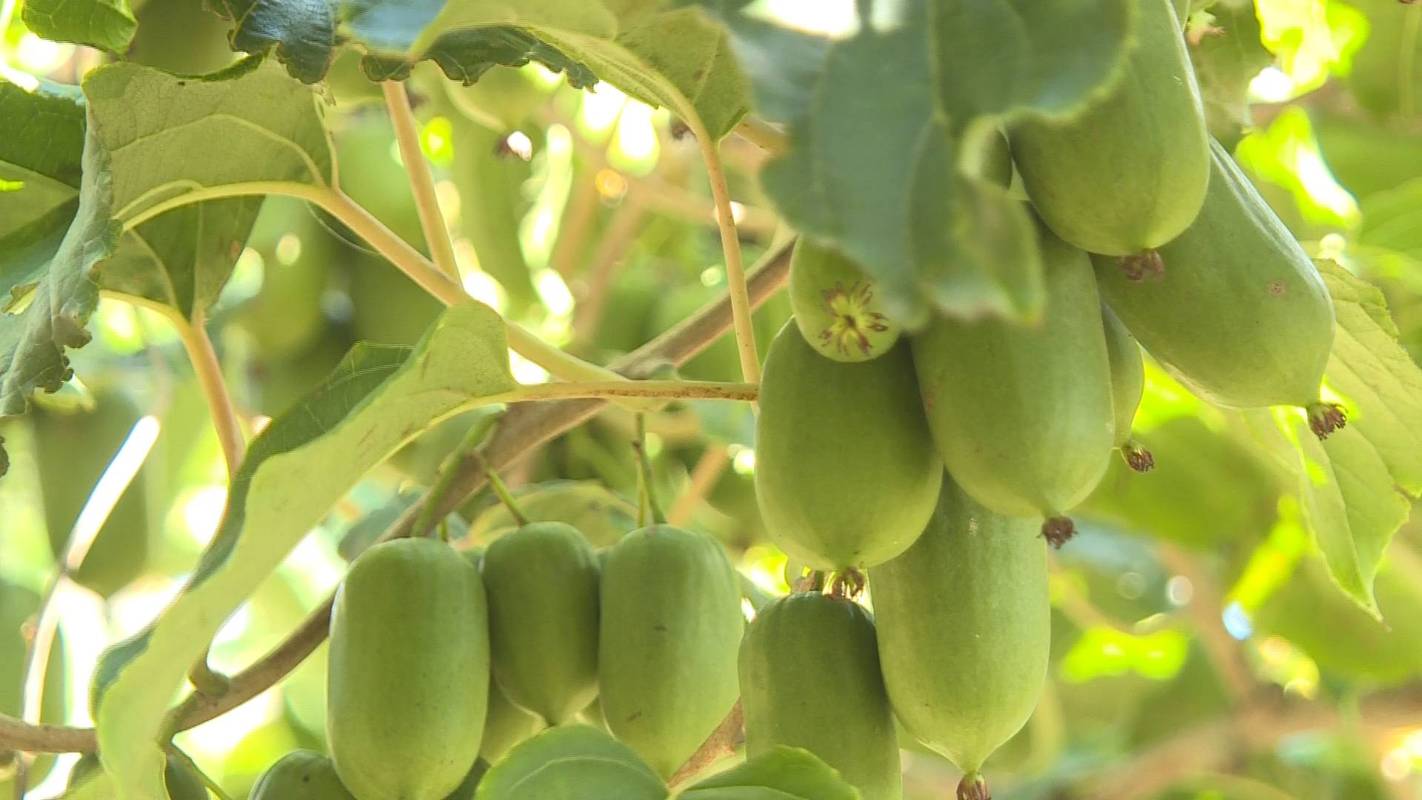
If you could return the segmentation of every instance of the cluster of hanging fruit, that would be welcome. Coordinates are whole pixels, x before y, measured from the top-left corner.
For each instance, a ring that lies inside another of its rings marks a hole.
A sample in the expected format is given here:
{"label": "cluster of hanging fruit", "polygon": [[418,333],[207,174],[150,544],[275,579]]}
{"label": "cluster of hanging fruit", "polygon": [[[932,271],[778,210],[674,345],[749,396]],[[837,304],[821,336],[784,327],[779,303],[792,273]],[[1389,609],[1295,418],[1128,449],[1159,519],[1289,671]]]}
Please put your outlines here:
{"label": "cluster of hanging fruit", "polygon": [[[1074,531],[1068,515],[1100,482],[1114,449],[1140,472],[1153,460],[1130,436],[1144,381],[1141,347],[1203,400],[1228,407],[1301,406],[1320,437],[1343,425],[1342,412],[1318,394],[1333,335],[1332,303],[1314,265],[1204,126],[1200,97],[1171,0],[1140,0],[1132,50],[1113,89],[1069,121],[1020,119],[1005,132],[1016,173],[1036,215],[1047,302],[1038,321],[940,318],[907,332],[878,305],[873,286],[853,263],[808,241],[797,245],[790,279],[795,318],[776,335],[765,362],[756,435],[756,490],[767,530],[798,566],[795,592],[766,606],[746,629],[736,573],[718,542],[662,523],[645,526],[598,555],[578,531],[562,523],[527,523],[472,560],[436,540],[406,540],[377,546],[358,558],[339,593],[332,622],[328,707],[331,758],[303,752],[276,764],[254,795],[272,800],[286,784],[302,786],[306,796],[433,799],[468,796],[487,763],[543,725],[598,721],[665,778],[673,775],[741,700],[749,755],[783,745],[806,748],[837,770],[869,800],[902,797],[896,718],[908,733],[962,768],[961,800],[989,797],[981,766],[1033,714],[1047,674],[1050,632],[1046,544],[1060,546]],[[867,582],[874,614],[855,601]]]}
{"label": "cluster of hanging fruit", "polygon": [[[1021,119],[1005,130],[1013,166],[1036,218],[1047,301],[1038,321],[936,318],[920,330],[904,331],[876,300],[874,286],[851,261],[807,241],[797,244],[790,273],[795,320],[779,331],[766,360],[757,433],[756,490],[769,533],[798,564],[834,575],[867,574],[874,616],[837,592],[792,594],[753,622],[742,654],[748,740],[810,748],[856,783],[868,800],[901,797],[892,713],[909,733],[965,770],[958,796],[978,800],[988,793],[979,771],[987,757],[1027,722],[1044,684],[1050,645],[1045,541],[1058,548],[1075,530],[1068,513],[1098,486],[1114,449],[1138,472],[1153,467],[1153,457],[1130,438],[1143,387],[1142,348],[1201,399],[1224,407],[1300,406],[1321,438],[1345,423],[1341,408],[1321,401],[1320,389],[1334,334],[1333,306],[1316,267],[1225,151],[1206,131],[1199,94],[1179,21],[1170,0],[1143,0],[1137,6],[1135,41],[1114,87],[1071,120]],[[820,669],[812,678],[801,668],[806,648],[821,654]]]}

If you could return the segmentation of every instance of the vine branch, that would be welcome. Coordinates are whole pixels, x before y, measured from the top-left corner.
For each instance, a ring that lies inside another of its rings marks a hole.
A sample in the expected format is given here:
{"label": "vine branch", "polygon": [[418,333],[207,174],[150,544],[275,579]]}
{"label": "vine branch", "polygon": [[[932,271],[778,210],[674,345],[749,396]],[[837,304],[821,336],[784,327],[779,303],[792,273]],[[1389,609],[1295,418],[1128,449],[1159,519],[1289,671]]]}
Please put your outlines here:
{"label": "vine branch", "polygon": [[169,313],[190,361],[209,410],[227,468],[229,479],[236,475],[244,456],[245,439],[215,351],[206,331],[203,312],[195,310],[190,321],[177,314]]}
{"label": "vine branch", "polygon": [[[484,486],[486,465],[504,469],[531,449],[577,426],[606,406],[603,400],[581,399],[515,405],[505,414],[487,443],[457,461],[429,519],[440,519],[458,508],[470,495]],[[176,731],[189,729],[222,715],[267,690],[308,657],[326,639],[333,600],[330,596],[277,647],[239,673],[232,675],[228,691],[216,697],[193,693],[172,711]],[[667,363],[681,364],[700,353],[732,326],[732,313],[729,298],[718,299],[636,350],[614,361],[611,368],[636,377]],[[98,746],[93,728],[27,724],[0,713],[0,748],[31,752],[91,752]],[[750,302],[756,306],[782,288],[788,276],[790,248],[789,242],[768,254],[750,275],[747,283]],[[412,535],[416,520],[424,514],[429,495],[414,504],[381,535],[380,541]]]}
{"label": "vine branch", "polygon": [[[129,230],[167,211],[193,203],[238,196],[271,195],[292,197],[314,204],[338,219],[423,289],[446,305],[473,301],[459,284],[447,277],[417,250],[392,231],[369,211],[336,188],[282,181],[260,181],[197,189],[146,208],[124,221],[124,230]],[[622,379],[615,371],[584,361],[549,344],[517,323],[505,320],[510,348],[563,381],[601,381]],[[630,407],[641,409],[646,404],[630,403]]]}

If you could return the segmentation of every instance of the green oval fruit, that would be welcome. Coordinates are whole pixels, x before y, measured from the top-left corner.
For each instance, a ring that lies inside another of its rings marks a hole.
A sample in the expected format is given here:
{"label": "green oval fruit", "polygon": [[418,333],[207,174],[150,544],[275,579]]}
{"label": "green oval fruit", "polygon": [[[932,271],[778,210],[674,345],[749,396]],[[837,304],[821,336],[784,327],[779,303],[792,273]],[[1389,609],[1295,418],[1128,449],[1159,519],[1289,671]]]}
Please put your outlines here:
{"label": "green oval fruit", "polygon": [[900,757],[894,721],[880,671],[873,620],[868,612],[855,601],[809,592],[792,594],[769,605],[750,623],[740,649],[740,678],[748,754],[751,758],[783,745],[809,750],[858,788],[864,800],[902,800]]}
{"label": "green oval fruit", "polygon": [[[170,755],[165,762],[164,779],[168,800],[208,800],[209,795],[202,777],[195,772],[192,767],[177,758]],[[69,789],[77,788],[89,778],[102,770],[102,766],[99,757],[96,753],[85,753],[75,764],[70,772],[67,783]]]}
{"label": "green oval fruit", "polygon": [[900,327],[889,319],[875,293],[875,284],[851,261],[833,251],[810,243],[802,239],[795,246],[791,261],[789,285],[794,318],[805,340],[823,356],[838,361],[855,362],[873,359],[887,352],[899,339]]}
{"label": "green oval fruit", "polygon": [[486,719],[479,756],[490,764],[496,762],[511,748],[545,728],[546,724],[539,715],[519,707],[511,702],[499,687],[497,681],[491,681]]}
{"label": "green oval fruit", "polygon": [[402,539],[374,546],[357,558],[338,591],[332,615],[327,690],[327,732],[332,757],[342,782],[358,800],[440,800],[460,784],[477,758],[485,719],[489,678],[489,646],[486,601],[479,573],[464,557],[444,543],[428,539]]}
{"label": "green oval fruit", "polygon": [[1097,275],[1104,298],[1138,340],[1168,371],[1199,396],[1224,406],[1310,405],[1318,400],[1321,381],[1333,340],[1334,316],[1328,292],[1311,261],[1221,146],[1211,143],[1212,171],[1209,195],[1199,217],[1189,229],[1159,251],[1169,266],[1158,280],[1132,281],[1107,259],[1097,259]]}
{"label": "green oval fruit", "polygon": [[928,419],[937,448],[954,479],[979,502],[1003,514],[1055,516],[1072,509],[1092,491],[1107,468],[1114,439],[1110,373],[1099,300],[1087,256],[1040,229],[1047,302],[1043,320],[1033,327],[995,318],[968,322],[944,318],[937,320],[911,342]]}
{"label": "green oval fruit", "polygon": [[870,571],[879,654],[888,695],[899,720],[910,733],[969,773],[975,773],[995,750],[1021,729],[1033,712],[1044,684],[1049,657],[1050,621],[1046,551],[1036,532],[1035,520],[1003,516],[980,506],[946,476],[935,515],[915,545],[902,556]]}
{"label": "green oval fruit", "polygon": [[[37,407],[31,417],[35,439],[33,451],[41,487],[44,517],[53,554],[62,558],[78,519],[97,484],[143,415],[143,410],[124,392],[108,388],[97,388],[93,410],[64,413]],[[152,521],[148,501],[149,468],[141,468],[123,491],[100,527],[74,578],[78,583],[103,595],[111,595],[141,575],[148,566]]]}
{"label": "green oval fruit", "polygon": [[726,717],[738,697],[737,652],[744,626],[737,575],[721,545],[707,535],[656,524],[633,532],[611,548],[602,575],[599,677],[601,706],[611,733],[635,750],[664,777],[672,775]]}
{"label": "green oval fruit", "polygon": [[536,522],[495,540],[486,549],[483,560],[483,578],[488,598],[491,661],[494,678],[512,702],[536,713],[552,725],[562,724],[590,703],[597,693],[599,566],[591,546],[578,530],[562,522]]}
{"label": "green oval fruit", "polygon": [[296,750],[279,759],[259,778],[250,795],[250,800],[353,800],[352,795],[341,782],[330,759],[323,754],[307,750]]}
{"label": "green oval fruit", "polygon": [[873,361],[850,364],[824,358],[809,345],[794,324],[782,328],[769,349],[760,391],[761,412],[756,425],[756,489],[759,505],[770,535],[787,553],[814,568],[827,570],[875,565],[895,556],[911,544],[932,512],[938,490],[940,466],[919,401],[912,362],[906,345],[900,344]]}
{"label": "green oval fruit", "polygon": [[1144,364],[1139,344],[1109,307],[1102,305],[1102,313],[1110,370],[1114,416],[1115,445],[1132,469],[1143,472],[1154,468],[1153,456],[1132,439],[1133,422],[1144,392]]}
{"label": "green oval fruit", "polygon": [[1110,92],[1067,122],[1030,117],[1010,129],[1013,156],[1031,200],[1048,226],[1063,239],[1083,249],[1113,256],[1132,256],[1164,245],[1188,227],[1201,207],[1210,175],[1208,147],[1200,93],[1171,0],[1142,0],[1136,4],[1135,42]]}

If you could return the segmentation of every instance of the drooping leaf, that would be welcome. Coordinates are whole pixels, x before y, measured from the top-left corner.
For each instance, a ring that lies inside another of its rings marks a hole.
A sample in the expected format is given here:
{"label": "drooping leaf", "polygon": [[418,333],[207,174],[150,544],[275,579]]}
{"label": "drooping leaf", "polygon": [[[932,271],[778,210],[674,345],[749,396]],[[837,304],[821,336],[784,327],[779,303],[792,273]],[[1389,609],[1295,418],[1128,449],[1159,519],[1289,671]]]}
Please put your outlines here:
{"label": "drooping leaf", "polygon": [[66,351],[89,341],[85,327],[102,287],[132,293],[171,306],[186,315],[213,302],[225,281],[254,220],[260,201],[254,197],[216,200],[204,206],[185,206],[236,184],[275,185],[284,182],[328,186],[333,166],[328,139],[313,93],[257,59],[247,59],[222,72],[200,77],[180,77],[132,64],[114,64],[93,70],[84,81],[85,102],[61,90],[24,91],[0,85],[0,107],[16,113],[0,117],[0,180],[24,183],[19,191],[0,193],[0,211],[16,207],[40,209],[27,222],[12,229],[8,212],[0,223],[0,287],[25,294],[20,313],[0,316],[0,416],[22,414],[35,390],[54,391],[71,375]]}
{"label": "drooping leaf", "polygon": [[1396,342],[1396,331],[1379,291],[1329,261],[1317,261],[1333,299],[1337,321],[1334,345],[1324,379],[1326,387],[1337,394],[1350,414],[1349,425],[1321,442],[1311,434],[1303,417],[1295,411],[1249,412],[1245,414],[1260,442],[1296,477],[1304,519],[1336,585],[1372,616],[1380,615],[1372,584],[1391,538],[1408,517],[1411,506],[1408,496],[1422,491],[1422,465],[1417,452],[1422,407],[1418,395],[1422,373]]}
{"label": "drooping leaf", "polygon": [[23,23],[36,34],[46,39],[84,45],[115,53],[121,53],[126,50],[137,28],[137,24],[127,0],[27,0],[21,7]]}
{"label": "drooping leaf", "polygon": [[893,315],[909,325],[921,324],[932,309],[964,317],[992,314],[1029,318],[1041,309],[1040,265],[1025,207],[963,165],[963,153],[977,150],[982,139],[996,135],[994,119],[1025,113],[1060,115],[1074,113],[1117,72],[1127,39],[1133,5],[1115,0],[1080,3],[1007,0],[991,3],[911,1],[893,5],[864,6],[857,33],[832,41],[778,29],[737,14],[723,13],[762,110],[789,125],[790,149],[761,172],[764,189],[785,216],[801,233],[849,256],[878,281]]}
{"label": "drooping leaf", "polygon": [[681,800],[859,800],[859,792],[830,767],[806,750],[780,746],[741,765],[698,782],[679,796]]}
{"label": "drooping leaf", "polygon": [[148,629],[125,646],[123,662],[98,703],[98,731],[106,768],[115,779],[121,800],[159,797],[163,754],[157,744],[163,733],[167,708],[188,670],[226,619],[359,478],[417,433],[453,413],[508,398],[516,386],[509,370],[502,318],[485,306],[472,302],[449,308],[416,348],[358,345],[314,395],[270,425],[252,445],[230,488],[227,508],[217,534],[182,593]]}
{"label": "drooping leaf", "polygon": [[232,35],[233,47],[250,53],[273,51],[295,77],[310,84],[324,78],[341,46],[357,44],[365,55],[362,64],[368,76],[375,80],[404,79],[415,62],[432,59],[451,79],[470,85],[495,65],[519,66],[535,61],[556,72],[564,72],[572,86],[587,88],[601,79],[646,102],[666,106],[683,115],[691,108],[715,139],[725,135],[748,110],[748,91],[738,63],[731,57],[726,33],[693,8],[622,10],[622,21],[599,0],[544,0],[516,3],[505,0],[469,0],[459,3],[423,2],[408,3],[391,0],[215,0],[217,11],[238,24]]}
{"label": "drooping leaf", "polygon": [[[73,203],[81,180],[81,159],[84,137],[84,112],[82,95],[73,87],[43,83],[32,91],[0,80],[0,181],[0,241],[50,215],[59,207]],[[11,271],[9,245],[0,247],[0,277]],[[66,218],[58,229],[62,232],[67,226]]]}
{"label": "drooping leaf", "polygon": [[629,748],[598,728],[581,725],[552,728],[516,746],[485,774],[475,796],[476,800],[579,800],[596,797],[617,798],[621,800],[666,800],[669,791],[658,775]]}
{"label": "drooping leaf", "polygon": [[1395,483],[1413,497],[1422,494],[1422,372],[1397,341],[1398,331],[1389,314],[1383,295],[1378,289],[1330,261],[1318,262],[1334,304],[1337,321],[1334,345],[1326,373],[1327,386],[1342,398],[1349,412],[1349,427],[1359,433],[1377,452]]}
{"label": "drooping leaf", "polygon": [[1273,62],[1273,57],[1260,41],[1260,28],[1253,0],[1222,0],[1211,7],[1209,22],[1202,21],[1190,31],[1190,54],[1199,82],[1209,131],[1232,151],[1246,128],[1253,124],[1248,101],[1249,85],[1258,73]]}

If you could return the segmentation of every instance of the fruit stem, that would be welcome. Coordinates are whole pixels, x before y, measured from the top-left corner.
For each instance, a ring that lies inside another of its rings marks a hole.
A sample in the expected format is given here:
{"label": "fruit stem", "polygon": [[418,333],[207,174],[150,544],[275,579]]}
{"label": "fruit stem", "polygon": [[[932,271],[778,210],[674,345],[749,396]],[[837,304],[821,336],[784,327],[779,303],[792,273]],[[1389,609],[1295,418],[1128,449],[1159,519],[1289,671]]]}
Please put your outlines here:
{"label": "fruit stem", "polygon": [[638,413],[636,417],[636,437],[633,444],[639,467],[639,497],[642,502],[639,506],[639,525],[647,525],[647,516],[654,524],[663,524],[667,521],[658,502],[653,482],[653,476],[650,458],[646,452],[645,439],[645,415]]}
{"label": "fruit stem", "polygon": [[528,525],[530,521],[523,513],[507,487],[494,469],[486,464],[484,469],[486,477],[492,490],[520,527]]}

